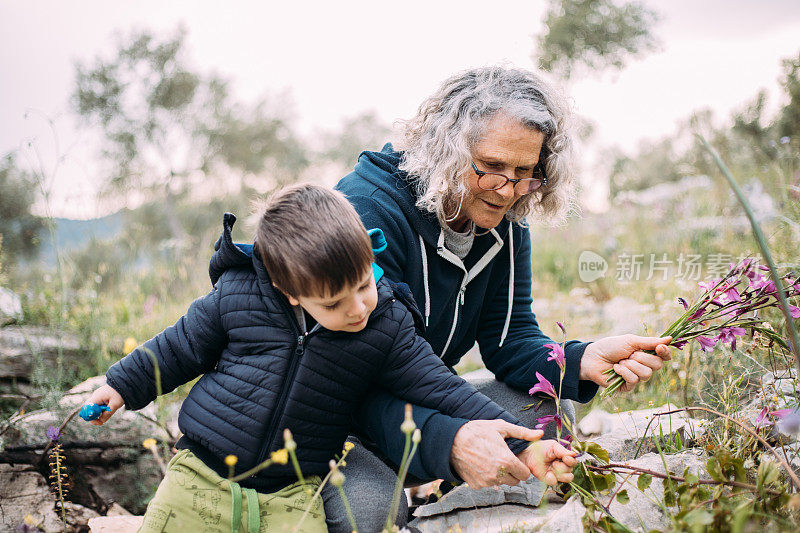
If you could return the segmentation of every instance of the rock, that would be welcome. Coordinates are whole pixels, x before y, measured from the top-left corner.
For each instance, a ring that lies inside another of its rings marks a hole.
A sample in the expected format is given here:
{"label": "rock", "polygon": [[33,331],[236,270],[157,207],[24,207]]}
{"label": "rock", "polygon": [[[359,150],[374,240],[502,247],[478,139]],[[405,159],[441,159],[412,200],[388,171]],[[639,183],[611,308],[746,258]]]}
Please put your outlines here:
{"label": "rock", "polygon": [[134,516],[129,511],[117,503],[113,503],[109,508],[105,516],[111,517],[118,516]]}
{"label": "rock", "polygon": [[[179,403],[165,405],[166,415],[162,421],[173,430],[171,436],[151,420],[156,418],[156,405],[152,404],[138,412],[121,409],[103,426],[94,426],[76,416],[65,427],[60,440],[63,446],[67,465],[71,470],[75,483],[74,497],[76,501],[102,511],[110,504],[117,502],[140,513],[163,477],[152,455],[142,447],[143,439],[153,437],[172,446],[178,437],[177,418]],[[0,453],[0,462],[37,465],[48,440],[45,433],[48,427],[56,427],[87,400],[93,390],[105,382],[105,376],[96,376],[70,389],[61,399],[57,408],[51,411],[40,410],[13,417],[9,420],[11,427],[3,435],[4,444]]]}
{"label": "rock", "polygon": [[796,369],[780,370],[774,373],[768,371],[761,377],[762,389],[768,394],[787,395],[794,396],[797,392]]}
{"label": "rock", "polygon": [[15,379],[30,380],[36,362],[41,362],[44,368],[53,367],[57,364],[60,349],[63,358],[63,362],[67,364],[71,361],[76,361],[82,352],[78,338],[74,335],[63,332],[58,332],[46,327],[38,326],[15,326],[0,329],[0,379]]}
{"label": "rock", "polygon": [[0,287],[0,327],[18,322],[22,320],[23,316],[21,301],[18,295],[6,288]]}
{"label": "rock", "polygon": [[[28,520],[47,532],[64,531],[61,518],[54,508],[54,497],[44,477],[38,472],[27,466],[15,466],[0,464],[0,506],[3,510],[0,514],[0,525],[3,531],[14,531],[29,516]],[[65,506],[68,525],[74,530],[85,530],[90,519],[99,516],[95,511],[68,501]]]}
{"label": "rock", "polygon": [[737,419],[748,422],[751,426],[768,426],[768,438],[787,443],[787,437],[778,432],[773,423],[776,419],[772,416],[768,416],[764,419],[762,413],[766,406],[767,413],[786,408],[792,408],[796,405],[798,392],[800,394],[800,389],[795,378],[797,372],[793,369],[786,369],[775,372],[766,372],[761,379],[761,385],[751,401],[734,415]]}
{"label": "rock", "polygon": [[[788,461],[792,468],[796,473],[800,473],[800,442],[793,442],[780,447],[775,448],[779,455]],[[762,460],[778,462],[773,454],[769,451],[765,451],[762,456]],[[782,466],[781,469],[783,471]]]}
{"label": "rock", "polygon": [[445,514],[457,509],[471,509],[510,503],[529,505],[536,508],[541,502],[547,486],[532,476],[527,481],[516,486],[502,485],[499,490],[492,487],[480,489],[471,489],[466,483],[455,488],[443,496],[439,501],[418,507],[413,514],[417,517],[426,517],[436,515]]}
{"label": "rock", "polygon": [[676,409],[673,405],[667,404],[656,408],[628,411],[611,414],[596,408],[591,411],[576,425],[580,438],[589,438],[607,450],[613,461],[632,459],[642,439],[644,439],[641,452],[649,452],[655,449],[653,439],[663,437],[667,439],[679,434],[683,443],[689,440],[695,440],[704,433],[701,423],[690,418],[684,411],[661,416],[654,415]]}
{"label": "rock", "polygon": [[586,510],[580,500],[580,496],[574,495],[564,505],[549,513],[543,518],[535,520],[530,524],[532,530],[553,533],[569,533],[583,531],[583,525],[582,521],[585,514]]}
{"label": "rock", "polygon": [[423,518],[415,518],[410,524],[425,533],[450,533],[458,531],[476,531],[496,533],[515,531],[536,531],[552,533],[571,533],[583,530],[582,518],[586,510],[577,497],[573,497],[566,503],[559,497],[551,492],[538,507],[533,507],[516,504],[505,504],[500,506],[457,510],[451,513]]}
{"label": "rock", "polygon": [[91,519],[88,523],[91,533],[137,533],[143,522],[143,516],[108,516],[104,517],[99,517]]}
{"label": "rock", "polygon": [[[654,478],[649,487],[645,490],[646,494],[637,488],[638,476],[630,476],[622,488],[627,490],[630,500],[626,505],[620,503],[609,495],[597,497],[609,510],[612,516],[629,528],[639,531],[664,530],[668,529],[669,519],[657,503],[663,501],[663,487],[660,479]],[[670,471],[681,477],[685,469],[689,468],[690,472],[700,477],[707,477],[704,463],[705,457],[702,453],[696,450],[690,450],[677,454],[669,454],[664,456]],[[625,463],[629,465],[658,472],[665,473],[661,455],[654,453],[649,453],[639,458]],[[625,479],[624,475],[617,475],[618,483]]]}

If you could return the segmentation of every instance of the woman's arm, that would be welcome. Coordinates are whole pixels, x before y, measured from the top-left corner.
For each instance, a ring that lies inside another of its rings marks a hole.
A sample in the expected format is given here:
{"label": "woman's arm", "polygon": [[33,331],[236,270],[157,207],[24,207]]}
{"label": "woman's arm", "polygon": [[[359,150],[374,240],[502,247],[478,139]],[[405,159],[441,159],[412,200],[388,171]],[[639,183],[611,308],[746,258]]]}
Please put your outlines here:
{"label": "woman's arm", "polygon": [[[511,318],[507,334],[500,347],[500,342],[507,315],[508,305],[508,271],[506,266],[505,278],[494,295],[488,295],[481,312],[480,323],[477,334],[481,355],[486,366],[500,380],[515,388],[527,390],[536,383],[535,373],[538,372],[556,386],[559,381],[560,369],[554,361],[546,361],[550,350],[543,345],[556,342],[542,332],[532,310],[531,283],[531,240],[528,230],[523,228],[515,232],[514,289]],[[569,341],[565,344],[566,370],[562,387],[562,397],[585,403],[592,399],[598,388],[594,382],[580,379],[579,373],[585,349],[588,344],[578,341]],[[508,251],[505,247],[500,253],[508,257]]]}

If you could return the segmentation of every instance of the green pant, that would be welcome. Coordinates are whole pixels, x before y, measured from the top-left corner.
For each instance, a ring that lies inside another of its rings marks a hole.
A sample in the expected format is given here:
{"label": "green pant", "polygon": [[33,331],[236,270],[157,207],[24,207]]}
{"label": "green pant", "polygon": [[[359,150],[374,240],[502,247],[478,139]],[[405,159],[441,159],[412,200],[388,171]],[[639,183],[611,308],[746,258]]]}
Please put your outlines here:
{"label": "green pant", "polygon": [[[300,521],[311,499],[309,492],[317,489],[321,481],[317,475],[307,479],[305,484],[297,482],[274,493],[258,493],[252,489],[243,489],[239,485],[221,477],[185,448],[178,452],[169,463],[165,476],[148,506],[140,533],[210,533],[223,532],[228,533],[291,532]],[[298,532],[313,533],[327,531],[323,507],[321,498],[317,498],[313,503]]]}

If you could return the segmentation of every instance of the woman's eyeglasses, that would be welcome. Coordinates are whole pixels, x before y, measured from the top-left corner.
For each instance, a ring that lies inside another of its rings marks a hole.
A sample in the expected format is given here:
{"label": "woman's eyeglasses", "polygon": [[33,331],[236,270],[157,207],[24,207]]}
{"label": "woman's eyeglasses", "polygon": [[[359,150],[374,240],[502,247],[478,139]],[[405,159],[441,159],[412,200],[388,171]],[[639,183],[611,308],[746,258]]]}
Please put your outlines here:
{"label": "woman's eyeglasses", "polygon": [[472,166],[478,177],[478,186],[484,190],[498,190],[503,188],[509,181],[517,194],[524,195],[529,194],[543,186],[547,186],[548,179],[544,169],[544,165],[540,162],[533,168],[533,176],[529,178],[512,179],[502,174],[487,172],[479,170],[473,161]]}

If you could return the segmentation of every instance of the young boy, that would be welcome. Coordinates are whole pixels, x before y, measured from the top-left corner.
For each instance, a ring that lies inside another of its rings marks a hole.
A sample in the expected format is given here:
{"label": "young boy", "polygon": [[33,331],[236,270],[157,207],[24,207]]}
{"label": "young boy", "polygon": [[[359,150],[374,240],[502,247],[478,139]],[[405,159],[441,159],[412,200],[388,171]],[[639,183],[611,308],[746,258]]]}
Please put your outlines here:
{"label": "young boy", "polygon": [[[142,531],[237,531],[245,512],[249,530],[279,531],[296,525],[308,504],[307,487],[299,484],[292,464],[274,464],[237,484],[226,480],[231,468],[225,457],[236,456],[235,474],[248,471],[284,447],[283,432],[286,427],[293,433],[300,469],[313,486],[328,470],[328,461],[341,451],[350,428],[351,416],[368,390],[380,386],[415,404],[434,408],[452,416],[473,419],[504,419],[515,424],[519,421],[448,370],[416,330],[412,312],[420,312],[397,293],[373,263],[373,245],[355,210],[339,192],[304,183],[286,188],[271,196],[260,220],[254,246],[235,245],[230,238],[234,215],[226,214],[223,231],[210,264],[212,292],[192,303],[187,313],[171,326],[112,366],[107,373],[107,384],[93,392],[90,402],[111,407],[95,423],[102,424],[121,406],[136,410],[156,399],[155,372],[151,357],[157,359],[163,393],[202,375],[182,404],[178,422],[183,435],[176,445],[180,451],[169,464],[168,471],[146,513]],[[543,442],[552,466],[574,465],[573,456],[554,441]],[[303,526],[304,531],[326,530],[321,503],[317,500]],[[509,444],[517,453],[527,444],[517,441]],[[542,433],[530,431],[531,441]]]}

